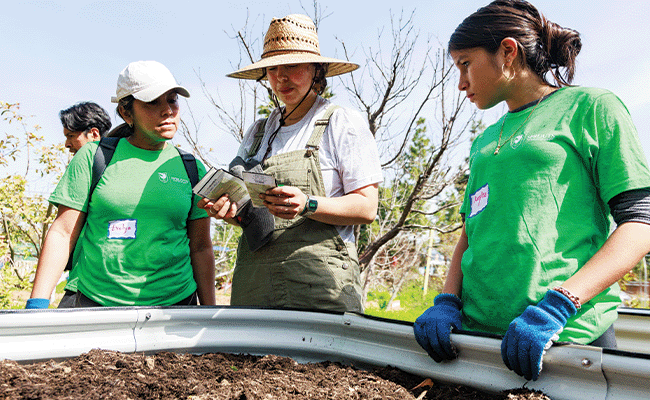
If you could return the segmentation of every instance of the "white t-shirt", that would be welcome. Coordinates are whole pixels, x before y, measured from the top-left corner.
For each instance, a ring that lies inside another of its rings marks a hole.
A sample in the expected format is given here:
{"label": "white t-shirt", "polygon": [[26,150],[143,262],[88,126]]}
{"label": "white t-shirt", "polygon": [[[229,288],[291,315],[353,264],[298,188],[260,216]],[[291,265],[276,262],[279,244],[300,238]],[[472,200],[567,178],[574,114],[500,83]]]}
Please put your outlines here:
{"label": "white t-shirt", "polygon": [[[332,115],[328,126],[324,133],[320,144],[319,153],[323,182],[327,197],[340,197],[354,190],[373,184],[377,184],[383,181],[382,172],[375,140],[361,114],[348,108],[338,108]],[[292,125],[282,127],[273,141],[270,156],[305,148],[306,144],[313,132],[315,123],[325,112],[331,103],[319,96],[310,110],[300,121]],[[264,136],[259,150],[253,158],[261,162],[267,148],[269,135],[278,128],[280,112],[276,108],[271,114],[265,128]],[[245,159],[261,120],[257,120],[248,130],[244,137],[237,155]],[[345,242],[354,242],[354,226],[336,226]]]}

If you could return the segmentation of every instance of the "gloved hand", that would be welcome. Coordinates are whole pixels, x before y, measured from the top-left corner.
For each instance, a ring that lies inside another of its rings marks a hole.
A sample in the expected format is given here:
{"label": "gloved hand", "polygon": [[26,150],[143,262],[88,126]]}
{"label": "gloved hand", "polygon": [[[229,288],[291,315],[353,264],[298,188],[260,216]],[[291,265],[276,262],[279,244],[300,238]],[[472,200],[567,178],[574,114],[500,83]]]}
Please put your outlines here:
{"label": "gloved hand", "polygon": [[444,293],[436,296],[434,300],[434,305],[425,311],[421,316],[416,319],[414,326],[414,333],[417,341],[436,362],[454,359],[457,357],[457,350],[451,345],[450,334],[452,329],[461,329],[461,313],[462,303],[459,297],[452,294]]}
{"label": "gloved hand", "polygon": [[506,366],[513,371],[529,380],[538,380],[542,367],[542,359],[543,355],[559,337],[568,319],[577,313],[576,308],[569,298],[554,290],[549,290],[541,301],[535,306],[528,306],[522,314],[511,322],[501,345],[501,355]]}
{"label": "gloved hand", "polygon": [[39,298],[31,298],[26,301],[25,309],[47,309],[49,306],[49,299]]}

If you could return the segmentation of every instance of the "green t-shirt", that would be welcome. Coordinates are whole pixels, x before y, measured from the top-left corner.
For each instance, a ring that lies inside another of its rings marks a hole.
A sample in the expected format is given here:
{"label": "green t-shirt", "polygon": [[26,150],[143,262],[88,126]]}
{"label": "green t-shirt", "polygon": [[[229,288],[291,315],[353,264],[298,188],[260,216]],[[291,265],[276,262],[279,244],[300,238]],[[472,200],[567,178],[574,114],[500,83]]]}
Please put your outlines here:
{"label": "green t-shirt", "polygon": [[[620,100],[608,90],[568,87],[559,90],[541,103],[525,123],[533,108],[507,114],[501,143],[521,126],[519,132],[502,147],[498,155],[494,155],[503,119],[488,128],[474,141],[470,154],[470,175],[461,212],[464,213],[469,246],[462,258],[462,273],[463,325],[465,329],[504,334],[510,322],[522,313],[528,305],[538,304],[548,290],[563,283],[586,263],[601,247],[610,233],[612,223],[607,202],[616,195],[627,190],[650,187],[650,173],[630,115]],[[614,284],[583,306],[579,314],[569,320],[559,339],[586,344],[599,337],[616,319],[616,308],[620,303],[618,286]]]}
{"label": "green t-shirt", "polygon": [[[160,151],[149,151],[135,147],[126,140],[120,140],[113,156],[96,187],[89,206],[88,199],[93,161],[99,143],[89,143],[76,154],[49,200],[53,204],[66,206],[86,213],[86,224],[78,240],[73,259],[73,274],[71,285],[67,288],[74,290],[74,279],[78,279],[76,288],[89,298],[105,306],[158,305],[174,304],[192,294],[197,287],[193,277],[186,223],[189,215],[190,220],[207,217],[207,213],[196,206],[197,195],[190,215],[191,184],[178,151],[171,145]],[[199,178],[205,174],[205,166],[197,159]]]}

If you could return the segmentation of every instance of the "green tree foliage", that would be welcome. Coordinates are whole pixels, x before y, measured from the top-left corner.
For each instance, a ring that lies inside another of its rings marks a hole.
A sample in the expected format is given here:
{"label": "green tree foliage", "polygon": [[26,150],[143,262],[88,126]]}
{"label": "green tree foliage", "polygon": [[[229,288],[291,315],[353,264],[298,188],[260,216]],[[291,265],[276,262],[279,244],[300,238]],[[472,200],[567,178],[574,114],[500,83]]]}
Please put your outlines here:
{"label": "green tree foliage", "polygon": [[60,178],[65,166],[63,158],[64,150],[62,145],[45,146],[43,137],[36,134],[41,128],[37,125],[29,126],[27,118],[20,113],[19,104],[0,102],[0,114],[2,118],[2,133],[0,137],[0,168],[11,165],[15,171],[15,166],[24,163],[24,172],[11,174],[0,179],[0,207],[1,231],[0,252],[3,263],[13,264],[19,259],[39,256],[44,237],[55,213],[43,196],[29,193],[29,180],[39,178]]}
{"label": "green tree foliage", "polygon": [[241,228],[234,226],[223,221],[217,221],[213,222],[214,229],[212,239],[214,247],[217,286],[231,280],[236,258],[236,251],[240,237],[242,233]]}

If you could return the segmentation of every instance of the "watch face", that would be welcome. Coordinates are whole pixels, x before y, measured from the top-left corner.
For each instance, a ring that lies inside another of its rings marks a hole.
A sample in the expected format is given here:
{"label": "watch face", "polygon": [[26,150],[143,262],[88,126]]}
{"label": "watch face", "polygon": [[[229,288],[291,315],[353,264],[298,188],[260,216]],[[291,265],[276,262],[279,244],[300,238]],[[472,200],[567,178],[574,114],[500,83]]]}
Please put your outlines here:
{"label": "watch face", "polygon": [[317,204],[317,200],[313,199],[309,199],[307,206],[307,209],[310,211],[316,211],[318,203]]}

